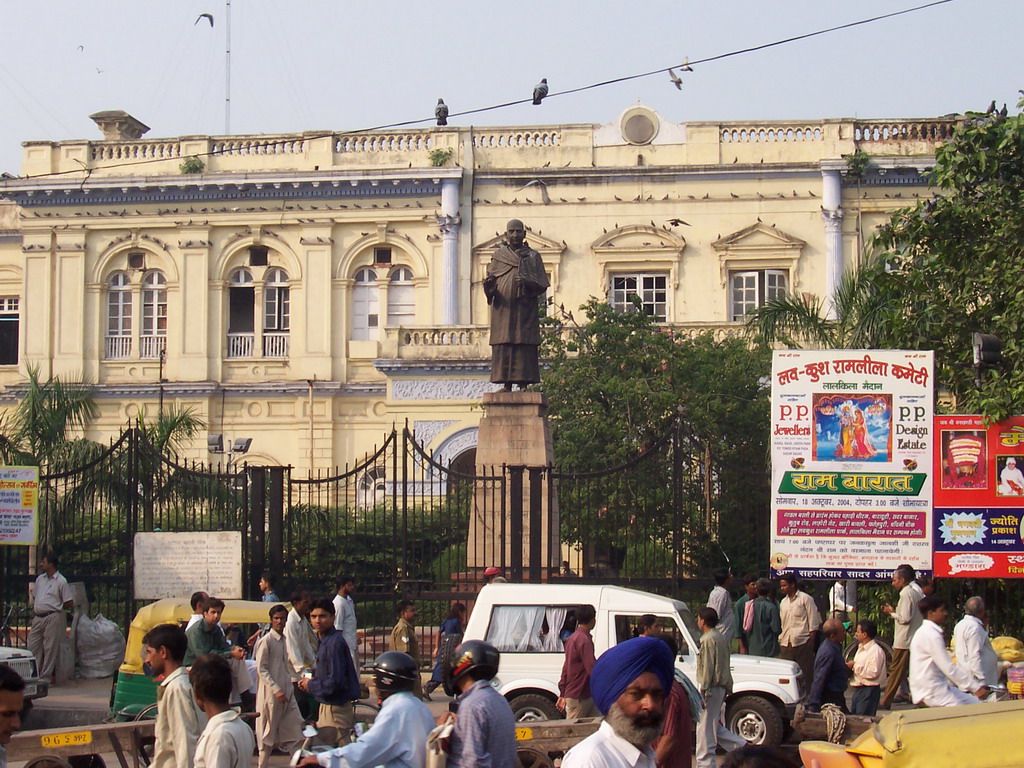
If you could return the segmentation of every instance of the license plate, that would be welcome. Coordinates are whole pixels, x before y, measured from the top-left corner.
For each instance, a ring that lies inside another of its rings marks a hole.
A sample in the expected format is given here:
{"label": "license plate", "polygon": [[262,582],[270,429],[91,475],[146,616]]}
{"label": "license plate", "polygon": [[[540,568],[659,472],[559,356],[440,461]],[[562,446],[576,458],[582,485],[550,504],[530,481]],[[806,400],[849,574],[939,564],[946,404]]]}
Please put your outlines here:
{"label": "license plate", "polygon": [[36,684],[26,684],[24,690],[24,696],[28,697],[36,695],[38,689]]}
{"label": "license plate", "polygon": [[92,744],[92,731],[81,731],[79,732],[70,732],[46,735],[41,737],[41,746],[47,748],[76,746]]}
{"label": "license plate", "polygon": [[515,728],[515,736],[516,740],[532,740],[532,728]]}

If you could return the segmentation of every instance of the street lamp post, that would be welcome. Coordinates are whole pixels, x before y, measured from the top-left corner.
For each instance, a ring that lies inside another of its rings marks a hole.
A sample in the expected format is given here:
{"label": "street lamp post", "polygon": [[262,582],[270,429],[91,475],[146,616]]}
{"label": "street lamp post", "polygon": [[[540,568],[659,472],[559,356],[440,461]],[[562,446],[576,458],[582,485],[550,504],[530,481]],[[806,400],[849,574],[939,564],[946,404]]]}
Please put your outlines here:
{"label": "street lamp post", "polygon": [[244,454],[248,452],[252,442],[252,438],[244,437],[236,437],[233,442],[229,440],[225,450],[225,445],[224,436],[220,434],[208,434],[208,451],[212,454],[222,454],[227,456],[226,468],[230,473],[233,458],[235,455]]}

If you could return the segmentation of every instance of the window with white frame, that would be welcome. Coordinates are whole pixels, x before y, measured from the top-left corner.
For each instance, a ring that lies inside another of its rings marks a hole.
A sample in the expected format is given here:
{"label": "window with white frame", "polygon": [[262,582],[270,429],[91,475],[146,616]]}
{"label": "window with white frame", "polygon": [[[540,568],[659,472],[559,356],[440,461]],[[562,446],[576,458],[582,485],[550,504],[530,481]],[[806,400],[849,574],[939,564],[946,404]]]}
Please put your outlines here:
{"label": "window with white frame", "polygon": [[18,297],[0,297],[0,365],[14,365],[18,364],[20,315],[20,301]]}
{"label": "window with white frame", "polygon": [[379,289],[377,283],[377,272],[368,266],[358,270],[354,277],[354,284],[352,290],[352,339],[358,341],[375,340],[379,339]]}
{"label": "window with white frame", "polygon": [[124,272],[116,272],[109,278],[107,297],[107,320],[105,354],[105,359],[123,359],[131,356],[132,326],[132,288],[128,274]]}
{"label": "window with white frame", "polygon": [[633,311],[637,309],[635,300],[639,300],[640,310],[658,322],[666,322],[668,312],[668,273],[629,273],[629,274],[612,274],[609,290],[609,301],[613,307],[622,311]]}
{"label": "window with white frame", "polygon": [[142,282],[142,310],[140,344],[140,358],[158,358],[165,347],[167,324],[167,301],[166,280],[162,270],[153,270],[146,273]]}
{"label": "window with white frame", "polygon": [[387,324],[391,327],[408,326],[413,324],[415,320],[415,289],[412,272],[407,266],[397,266],[390,272],[387,299]]}
{"label": "window with white frame", "polygon": [[290,328],[290,291],[287,273],[283,269],[274,267],[265,273],[263,303],[264,310],[263,339],[264,357],[288,357],[288,335]]}
{"label": "window with white frame", "polygon": [[773,300],[785,297],[788,292],[788,276],[786,271],[768,269],[764,270],[736,271],[730,273],[730,316],[732,321],[742,321],[749,312]]}

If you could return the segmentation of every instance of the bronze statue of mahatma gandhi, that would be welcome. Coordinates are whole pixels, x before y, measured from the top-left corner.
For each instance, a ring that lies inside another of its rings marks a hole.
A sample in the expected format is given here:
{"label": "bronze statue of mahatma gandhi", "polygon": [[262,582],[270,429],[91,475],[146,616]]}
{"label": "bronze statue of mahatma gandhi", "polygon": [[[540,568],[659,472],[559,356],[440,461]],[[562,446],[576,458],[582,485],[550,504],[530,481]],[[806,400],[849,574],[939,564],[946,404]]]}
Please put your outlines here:
{"label": "bronze statue of mahatma gandhi", "polygon": [[540,344],[539,311],[538,300],[550,286],[540,254],[528,246],[525,240],[525,227],[521,221],[514,219],[508,222],[505,240],[492,257],[483,286],[488,303],[491,307],[490,342],[492,347],[491,382],[504,384],[504,391],[511,391],[514,383],[524,390],[528,384],[540,382],[538,349]]}

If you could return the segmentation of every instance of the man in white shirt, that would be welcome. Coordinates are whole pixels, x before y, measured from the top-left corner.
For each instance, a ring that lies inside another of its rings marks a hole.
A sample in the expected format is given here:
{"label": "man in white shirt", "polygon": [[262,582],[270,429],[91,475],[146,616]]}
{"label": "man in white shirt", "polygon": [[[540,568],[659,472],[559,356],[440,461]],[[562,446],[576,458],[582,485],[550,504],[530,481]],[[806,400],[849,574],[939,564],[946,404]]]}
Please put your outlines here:
{"label": "man in white shirt", "polygon": [[157,689],[158,708],[155,726],[155,740],[152,768],[192,768],[198,740],[207,722],[207,718],[195,700],[187,669],[182,664],[187,648],[187,634],[176,624],[164,624],[154,627],[144,639],[145,660],[156,676],[165,676]]}
{"label": "man in white shirt", "polygon": [[192,666],[189,674],[196,701],[206,714],[208,721],[197,743],[194,764],[194,768],[251,768],[253,754],[256,745],[252,730],[229,705],[232,686],[232,669],[224,657],[213,654],[208,654],[198,658]]}
{"label": "man in white shirt", "polygon": [[800,668],[806,689],[809,690],[813,680],[813,669],[815,658],[815,640],[822,623],[819,611],[811,596],[799,589],[797,578],[793,573],[780,575],[780,588],[783,594],[780,605],[781,631],[779,638],[780,658],[796,662]]}
{"label": "man in white shirt", "polygon": [[844,622],[848,620],[849,614],[856,611],[856,582],[840,579],[835,582],[829,592],[829,608],[831,617]]}
{"label": "man in white shirt", "polygon": [[51,686],[56,685],[55,673],[61,646],[67,639],[67,625],[65,611],[71,610],[74,604],[73,593],[64,576],[58,572],[58,559],[55,553],[49,552],[40,559],[40,573],[36,580],[33,598],[33,608],[34,614],[28,638],[28,649],[36,658],[39,677],[50,682]]}
{"label": "man in white shirt", "polygon": [[716,628],[730,643],[734,637],[735,619],[732,597],[729,590],[733,582],[733,576],[730,568],[723,568],[715,571],[713,575],[716,585],[709,594],[707,606],[714,609],[719,617],[719,622]]}
{"label": "man in white shirt", "polygon": [[259,749],[258,768],[267,768],[274,746],[281,746],[288,753],[294,752],[302,742],[302,718],[296,702],[295,691],[291,681],[292,669],[288,661],[283,633],[288,613],[284,605],[275,605],[269,610],[270,630],[256,642],[255,654],[259,685],[256,698],[256,709],[257,715],[256,730]]}
{"label": "man in white shirt", "polygon": [[378,656],[373,665],[375,687],[382,700],[381,708],[373,723],[373,727],[354,742],[301,760],[300,766],[322,766],[326,768],[372,768],[379,765],[389,768],[422,768],[425,764],[427,738],[434,726],[434,721],[428,708],[412,691],[420,673],[415,662],[408,654],[390,650]]}
{"label": "man in white shirt", "polygon": [[894,633],[893,652],[888,672],[888,680],[879,707],[889,708],[894,700],[905,700],[898,695],[901,685],[907,678],[910,662],[910,647],[912,639],[923,621],[922,615],[918,609],[918,604],[924,595],[915,580],[916,574],[914,568],[907,564],[901,564],[893,573],[892,586],[900,592],[897,607],[887,604],[882,606],[882,611],[894,619]]}
{"label": "man in white shirt", "polygon": [[596,660],[591,677],[591,690],[595,704],[604,717],[599,729],[568,751],[562,761],[562,768],[655,768],[655,755],[651,745],[661,732],[664,704],[672,685],[674,672],[674,659],[668,645],[658,637],[642,636],[625,641],[607,650]]}
{"label": "man in white shirt", "polygon": [[[315,666],[318,641],[308,618],[312,596],[306,591],[292,593],[291,602],[293,608],[289,611],[284,632],[288,660],[292,670],[292,682],[296,683],[304,676],[311,677]],[[319,705],[313,697],[296,687],[296,700],[303,718],[308,722],[317,720]]]}
{"label": "man in white shirt", "polygon": [[336,595],[333,599],[335,610],[335,628],[341,632],[350,650],[355,671],[359,672],[358,651],[357,621],[353,596],[355,592],[354,576],[345,575],[338,578],[336,585]]}
{"label": "man in white shirt", "polygon": [[988,688],[971,677],[960,667],[954,664],[947,651],[942,626],[948,615],[945,599],[937,596],[927,596],[919,602],[919,609],[924,619],[910,646],[910,670],[909,681],[913,703],[930,707],[953,706],[976,703],[989,695]]}
{"label": "man in white shirt", "polygon": [[988,632],[985,626],[987,615],[985,603],[980,596],[973,596],[967,600],[964,607],[965,617],[955,625],[953,637],[957,663],[973,680],[987,687],[997,684],[999,678],[998,657],[991,644]]}
{"label": "man in white shirt", "polygon": [[853,671],[852,691],[851,714],[873,717],[876,715],[881,689],[885,684],[887,676],[885,652],[875,641],[877,626],[872,620],[862,619],[857,625],[854,635],[859,644],[854,659],[846,664]]}
{"label": "man in white shirt", "polygon": [[203,609],[206,602],[210,597],[205,591],[195,591],[190,598],[190,604],[192,608],[193,612],[188,621],[185,628],[186,631],[199,621],[203,619]]}

